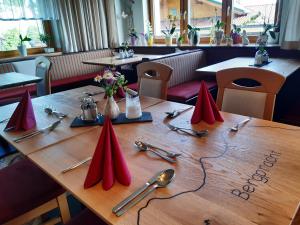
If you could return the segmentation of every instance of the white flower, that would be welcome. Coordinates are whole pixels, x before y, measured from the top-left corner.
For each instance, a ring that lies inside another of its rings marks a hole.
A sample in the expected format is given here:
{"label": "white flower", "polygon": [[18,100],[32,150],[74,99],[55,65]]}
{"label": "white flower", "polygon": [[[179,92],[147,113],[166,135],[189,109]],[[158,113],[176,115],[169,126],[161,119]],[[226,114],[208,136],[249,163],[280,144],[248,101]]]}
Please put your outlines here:
{"label": "white flower", "polygon": [[113,79],[114,76],[112,72],[108,70],[106,71],[105,71],[103,75],[103,79]]}
{"label": "white flower", "polygon": [[94,79],[94,81],[100,83],[102,79],[103,78],[99,75],[97,75]]}

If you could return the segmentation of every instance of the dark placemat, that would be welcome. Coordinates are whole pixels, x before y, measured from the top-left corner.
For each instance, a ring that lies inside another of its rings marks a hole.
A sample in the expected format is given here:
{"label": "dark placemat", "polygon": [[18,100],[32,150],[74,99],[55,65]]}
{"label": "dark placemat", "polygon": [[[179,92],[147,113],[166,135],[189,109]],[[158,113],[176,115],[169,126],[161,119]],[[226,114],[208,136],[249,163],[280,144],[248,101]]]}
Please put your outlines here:
{"label": "dark placemat", "polygon": [[[142,112],[142,116],[140,118],[134,119],[127,119],[125,113],[121,113],[117,119],[113,120],[112,119],[112,124],[126,124],[130,123],[147,122],[151,122],[153,121],[152,116],[150,112]],[[77,117],[73,120],[70,126],[71,127],[81,127],[90,126],[103,125],[104,123],[104,117],[99,115],[98,120],[90,122],[84,121]]]}
{"label": "dark placemat", "polygon": [[269,61],[267,62],[266,62],[262,64],[250,64],[249,66],[259,67],[257,68],[262,67],[266,65],[267,65],[273,61]]}

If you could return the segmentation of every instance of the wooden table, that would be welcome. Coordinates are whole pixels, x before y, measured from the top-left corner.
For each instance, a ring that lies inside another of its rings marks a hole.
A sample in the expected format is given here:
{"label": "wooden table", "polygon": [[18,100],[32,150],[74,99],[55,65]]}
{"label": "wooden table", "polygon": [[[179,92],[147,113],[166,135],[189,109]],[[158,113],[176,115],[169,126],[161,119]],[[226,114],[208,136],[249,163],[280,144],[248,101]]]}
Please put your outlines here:
{"label": "wooden table", "polygon": [[[192,109],[172,120],[166,120],[164,112],[174,109],[181,109],[189,106],[177,103],[142,97],[141,103],[145,111],[151,111],[153,118],[153,123],[145,123],[113,125],[132,175],[132,183],[128,188],[117,183],[108,191],[104,191],[100,183],[89,189],[83,189],[83,183],[87,173],[89,163],[65,174],[60,173],[63,169],[93,154],[102,128],[101,126],[92,127],[28,154],[30,159],[73,194],[84,204],[109,224],[128,225],[137,224],[137,212],[152,197],[168,197],[184,191],[192,191],[168,200],[152,200],[148,206],[141,211],[139,224],[170,224],[174,225],[189,224],[204,224],[207,219],[211,224],[234,225],[252,225],[256,224],[267,225],[288,225],[300,200],[300,128],[258,119],[253,119],[236,133],[229,132],[229,127],[245,118],[243,116],[227,113],[222,113],[226,122],[209,125],[203,122],[193,126],[189,123],[192,113]],[[172,167],[176,172],[176,176],[173,182],[166,188],[157,190],[144,200],[121,217],[116,217],[111,211],[114,206],[143,184],[158,171]],[[137,151],[133,144],[138,138],[171,151],[183,153],[176,164],[170,164],[150,154]],[[165,124],[169,122],[175,125],[209,130],[209,136],[202,138],[196,138],[180,134],[169,130]],[[73,96],[62,92],[57,100],[62,105],[69,107],[70,113],[78,109],[78,105],[68,104]],[[83,89],[71,90],[74,95],[75,103],[77,97]],[[34,141],[45,140],[48,137],[38,136]],[[60,134],[69,132],[65,127],[61,127]],[[124,100],[118,103],[124,112]],[[18,145],[17,147],[21,152],[25,145]],[[39,98],[47,103],[45,97]],[[70,121],[65,120],[66,127]],[[98,95],[99,100],[104,96]],[[2,116],[3,106],[0,110]],[[103,107],[102,102],[98,107]]]}
{"label": "wooden table", "polygon": [[10,88],[13,87],[29,84],[33,83],[37,83],[42,80],[40,77],[38,77],[30,75],[22,74],[23,73],[9,72],[11,73],[6,73],[0,74],[0,89]]}
{"label": "wooden table", "polygon": [[[195,71],[207,74],[215,75],[218,71],[225,69],[233,68],[238,67],[250,67],[252,66],[249,66],[254,64],[254,57],[239,57],[228,60],[215,64],[198,69]],[[292,59],[274,58],[270,58],[271,63],[261,67],[260,68],[268,70],[279,73],[280,74],[287,78],[290,75],[300,68],[300,60]]]}
{"label": "wooden table", "polygon": [[140,62],[144,59],[151,60],[158,59],[164,57],[164,55],[158,55],[140,54],[133,54],[135,55],[131,58],[119,59],[118,56],[108,57],[98,58],[96,59],[86,60],[81,63],[93,65],[97,65],[113,67],[118,67],[123,65],[139,63]]}

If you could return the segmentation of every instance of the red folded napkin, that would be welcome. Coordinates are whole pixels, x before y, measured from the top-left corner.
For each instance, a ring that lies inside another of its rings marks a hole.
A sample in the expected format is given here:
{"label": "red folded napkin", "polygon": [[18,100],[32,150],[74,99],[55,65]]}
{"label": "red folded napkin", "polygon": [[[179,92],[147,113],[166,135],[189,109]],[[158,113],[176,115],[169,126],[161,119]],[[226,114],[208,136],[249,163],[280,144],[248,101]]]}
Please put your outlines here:
{"label": "red folded napkin", "polygon": [[5,130],[28,130],[36,126],[36,122],[32,104],[30,94],[27,89],[20,102],[11,117],[5,128]]}
{"label": "red folded napkin", "polygon": [[198,123],[202,120],[209,124],[213,124],[216,121],[224,122],[224,121],[213,99],[213,98],[208,90],[206,85],[204,81],[202,81],[201,84],[195,109],[191,119],[191,123],[194,124]]}
{"label": "red folded napkin", "polygon": [[102,180],[103,180],[102,186],[105,191],[109,189],[113,186],[115,178],[119,183],[128,186],[131,182],[131,176],[124,158],[119,144],[113,129],[111,121],[108,116],[106,117],[100,138],[97,145],[84,183],[84,188],[88,188],[93,186]]}

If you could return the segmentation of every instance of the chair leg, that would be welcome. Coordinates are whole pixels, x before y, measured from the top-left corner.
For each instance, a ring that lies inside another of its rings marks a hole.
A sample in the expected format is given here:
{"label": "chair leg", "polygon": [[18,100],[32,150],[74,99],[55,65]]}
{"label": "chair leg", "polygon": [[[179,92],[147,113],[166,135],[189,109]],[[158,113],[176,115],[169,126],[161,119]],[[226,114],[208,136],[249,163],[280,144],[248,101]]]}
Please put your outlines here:
{"label": "chair leg", "polygon": [[59,207],[62,221],[64,224],[68,222],[70,219],[70,213],[68,204],[66,196],[66,193],[65,193],[61,195],[56,198],[57,199],[58,207]]}

